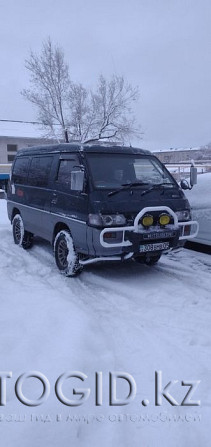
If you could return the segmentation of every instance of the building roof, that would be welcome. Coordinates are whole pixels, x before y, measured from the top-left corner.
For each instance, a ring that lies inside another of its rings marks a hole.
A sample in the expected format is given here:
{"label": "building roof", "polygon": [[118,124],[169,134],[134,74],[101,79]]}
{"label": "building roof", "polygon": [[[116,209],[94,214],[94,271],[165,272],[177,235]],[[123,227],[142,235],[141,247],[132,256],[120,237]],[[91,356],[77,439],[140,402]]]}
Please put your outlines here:
{"label": "building roof", "polygon": [[180,148],[182,147],[177,148],[161,149],[154,150],[153,153],[166,153],[182,151],[182,152],[187,151],[193,151],[200,150],[203,148],[198,146],[199,147],[192,147]]}

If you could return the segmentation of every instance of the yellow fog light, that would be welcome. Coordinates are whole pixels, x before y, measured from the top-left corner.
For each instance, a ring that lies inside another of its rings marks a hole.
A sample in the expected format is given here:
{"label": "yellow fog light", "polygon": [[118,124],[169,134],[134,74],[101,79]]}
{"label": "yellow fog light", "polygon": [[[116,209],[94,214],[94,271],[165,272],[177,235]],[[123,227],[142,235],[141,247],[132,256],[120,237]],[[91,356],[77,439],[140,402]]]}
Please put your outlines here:
{"label": "yellow fog light", "polygon": [[159,217],[159,221],[160,225],[164,226],[169,224],[170,223],[170,219],[171,219],[169,215],[167,214],[161,214]]}
{"label": "yellow fog light", "polygon": [[152,225],[153,223],[153,216],[149,215],[145,215],[142,220],[142,225],[146,227],[148,227]]}

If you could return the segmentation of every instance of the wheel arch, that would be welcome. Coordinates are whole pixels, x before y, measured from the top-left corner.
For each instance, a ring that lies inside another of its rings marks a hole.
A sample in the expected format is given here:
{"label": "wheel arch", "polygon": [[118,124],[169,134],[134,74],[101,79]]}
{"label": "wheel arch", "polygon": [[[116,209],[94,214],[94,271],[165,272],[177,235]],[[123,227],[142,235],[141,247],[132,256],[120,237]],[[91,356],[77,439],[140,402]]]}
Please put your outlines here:
{"label": "wheel arch", "polygon": [[17,214],[21,215],[20,210],[16,207],[14,207],[12,211],[11,218],[11,223],[13,219],[16,214]]}
{"label": "wheel arch", "polygon": [[54,241],[57,235],[60,231],[65,230],[69,232],[71,235],[70,227],[69,229],[68,225],[63,222],[57,222],[54,228],[52,242],[53,245],[54,243]]}

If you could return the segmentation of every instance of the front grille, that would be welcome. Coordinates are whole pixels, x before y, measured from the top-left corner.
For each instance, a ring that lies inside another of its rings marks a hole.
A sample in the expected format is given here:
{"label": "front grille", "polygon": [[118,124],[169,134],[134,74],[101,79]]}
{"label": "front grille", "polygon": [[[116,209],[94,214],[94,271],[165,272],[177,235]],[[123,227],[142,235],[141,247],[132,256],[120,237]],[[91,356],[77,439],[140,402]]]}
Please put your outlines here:
{"label": "front grille", "polygon": [[163,239],[174,238],[176,235],[176,231],[171,231],[166,230],[166,231],[148,232],[143,234],[143,239],[146,240],[158,240],[162,238]]}

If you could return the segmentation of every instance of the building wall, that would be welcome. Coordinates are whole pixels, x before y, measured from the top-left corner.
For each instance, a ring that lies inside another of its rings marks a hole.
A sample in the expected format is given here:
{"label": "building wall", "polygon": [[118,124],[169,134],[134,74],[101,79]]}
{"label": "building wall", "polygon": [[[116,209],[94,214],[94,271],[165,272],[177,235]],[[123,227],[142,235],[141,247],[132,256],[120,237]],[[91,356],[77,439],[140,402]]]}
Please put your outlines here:
{"label": "building wall", "polygon": [[0,136],[0,164],[11,163],[13,160],[16,153],[18,149],[24,148],[36,145],[43,144],[56,143],[56,141],[54,140],[38,138],[20,137],[14,137]]}
{"label": "building wall", "polygon": [[[23,148],[41,144],[56,144],[58,141],[51,139],[38,138],[22,137],[16,137],[0,136],[0,164],[4,164],[11,163],[13,160],[17,150]],[[159,152],[155,152],[154,155],[158,157],[162,163],[174,163],[187,162],[192,160],[197,161],[207,160],[211,162],[211,148],[209,144],[209,147],[195,150],[193,149],[177,150],[173,150]]]}
{"label": "building wall", "polygon": [[159,152],[155,152],[154,155],[162,162],[166,164],[167,163],[174,163],[189,162],[192,160],[196,161],[200,161],[207,160],[211,162],[211,148],[207,148],[205,149],[201,149],[193,150],[195,149],[177,150],[179,151],[173,150]]}

